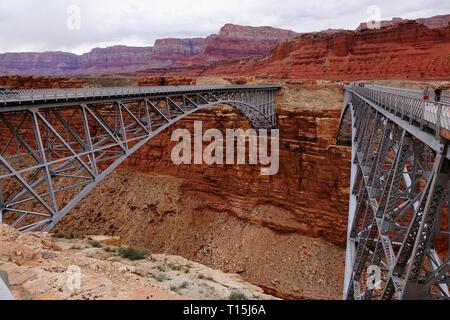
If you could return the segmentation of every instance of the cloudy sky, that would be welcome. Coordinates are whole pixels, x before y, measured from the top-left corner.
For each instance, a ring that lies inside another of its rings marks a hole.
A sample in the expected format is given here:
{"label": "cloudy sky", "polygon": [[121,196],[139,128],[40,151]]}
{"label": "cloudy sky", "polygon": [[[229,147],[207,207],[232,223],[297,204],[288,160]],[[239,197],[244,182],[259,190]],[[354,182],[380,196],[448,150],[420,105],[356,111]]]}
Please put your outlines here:
{"label": "cloudy sky", "polygon": [[64,50],[80,54],[93,48],[118,44],[144,46],[153,45],[155,39],[167,37],[187,37],[206,36],[213,33],[217,33],[221,26],[228,23],[257,26],[271,26],[290,29],[299,32],[317,31],[330,28],[354,29],[362,22],[371,21],[378,17],[384,20],[399,16],[405,18],[429,17],[434,15],[450,13],[450,0],[253,0],[158,0],[47,0],[43,1],[29,0],[0,0],[0,52]]}

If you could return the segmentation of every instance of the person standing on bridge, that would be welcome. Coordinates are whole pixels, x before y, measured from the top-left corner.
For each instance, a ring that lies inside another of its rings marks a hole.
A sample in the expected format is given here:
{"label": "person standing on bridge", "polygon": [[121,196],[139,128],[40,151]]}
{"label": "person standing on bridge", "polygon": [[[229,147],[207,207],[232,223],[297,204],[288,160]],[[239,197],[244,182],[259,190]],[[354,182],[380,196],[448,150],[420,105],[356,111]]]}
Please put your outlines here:
{"label": "person standing on bridge", "polygon": [[427,88],[423,91],[423,97],[424,101],[429,101],[430,97],[431,91],[429,87],[425,87]]}
{"label": "person standing on bridge", "polygon": [[435,102],[439,103],[441,101],[442,95],[442,91],[443,91],[442,87],[437,87],[434,92],[435,94]]}

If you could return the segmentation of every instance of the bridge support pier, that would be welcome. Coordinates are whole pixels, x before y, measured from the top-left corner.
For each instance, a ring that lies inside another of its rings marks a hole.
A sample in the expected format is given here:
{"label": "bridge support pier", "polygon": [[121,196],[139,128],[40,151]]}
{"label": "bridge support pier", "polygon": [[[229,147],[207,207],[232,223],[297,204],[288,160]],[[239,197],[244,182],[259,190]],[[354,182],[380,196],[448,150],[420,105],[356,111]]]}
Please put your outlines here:
{"label": "bridge support pier", "polygon": [[[344,110],[350,110],[352,117],[352,138],[353,154],[348,236],[344,290],[344,298],[352,300],[387,299],[449,299],[450,269],[449,197],[450,163],[447,151],[449,147],[444,140],[436,143],[434,134],[415,130],[414,123],[420,126],[421,121],[411,121],[411,117],[406,120],[397,118],[397,112],[391,115],[384,110],[401,108],[393,97],[395,108],[390,105],[375,93],[368,94],[371,99],[350,89],[351,98]],[[403,110],[402,117],[406,114]]]}

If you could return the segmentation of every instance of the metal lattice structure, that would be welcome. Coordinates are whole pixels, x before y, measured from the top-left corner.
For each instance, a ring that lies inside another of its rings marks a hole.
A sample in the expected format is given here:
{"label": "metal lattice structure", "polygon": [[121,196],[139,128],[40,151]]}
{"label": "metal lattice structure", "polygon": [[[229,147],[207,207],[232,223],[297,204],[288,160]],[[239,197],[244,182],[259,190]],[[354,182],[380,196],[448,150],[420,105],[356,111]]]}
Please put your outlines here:
{"label": "metal lattice structure", "polygon": [[353,155],[346,269],[344,289],[344,297],[351,300],[390,299],[449,299],[450,269],[450,249],[449,192],[450,152],[447,139],[450,128],[450,106],[444,98],[441,103],[423,101],[416,91],[373,86],[347,86],[341,125],[351,122],[351,137],[338,137],[338,140],[352,142]]}
{"label": "metal lattice structure", "polygon": [[22,231],[41,230],[48,231],[85,197],[93,188],[132,154],[154,137],[181,119],[202,109],[221,104],[232,106],[249,119],[255,129],[270,129],[276,127],[275,98],[279,85],[252,85],[248,86],[195,86],[50,90],[27,90],[17,92],[13,95],[0,97],[0,222],[7,222]]}

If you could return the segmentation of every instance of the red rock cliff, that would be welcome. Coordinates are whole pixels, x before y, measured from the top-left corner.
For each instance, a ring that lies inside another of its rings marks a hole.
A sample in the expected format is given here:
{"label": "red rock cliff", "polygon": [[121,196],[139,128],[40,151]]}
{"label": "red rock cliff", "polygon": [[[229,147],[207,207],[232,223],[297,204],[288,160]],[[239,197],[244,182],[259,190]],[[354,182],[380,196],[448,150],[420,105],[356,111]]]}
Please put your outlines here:
{"label": "red rock cliff", "polygon": [[80,57],[78,69],[86,70],[91,68],[96,69],[107,69],[112,67],[119,68],[123,67],[144,65],[148,64],[151,58],[153,51],[153,47],[138,47],[116,46],[105,48],[96,48]]}
{"label": "red rock cliff", "polygon": [[345,147],[338,147],[333,145],[340,115],[340,110],[307,110],[302,108],[293,110],[279,109],[280,145],[280,170],[277,175],[269,177],[260,176],[260,167],[248,165],[231,166],[221,165],[208,166],[204,165],[189,165],[177,166],[172,163],[171,152],[176,143],[170,141],[172,129],[187,128],[192,131],[194,120],[203,122],[203,129],[216,128],[224,131],[230,128],[249,128],[248,120],[227,108],[200,112],[180,122],[168,132],[162,133],[127,160],[123,167],[127,170],[159,175],[171,175],[186,179],[185,192],[213,204],[214,210],[227,212],[249,223],[266,227],[281,233],[292,233],[321,238],[338,245],[344,245],[346,240],[348,201],[348,193],[350,174],[350,149]]}
{"label": "red rock cliff", "polygon": [[70,73],[78,68],[78,56],[72,53],[60,52],[55,52],[33,53],[10,53],[0,54],[0,71],[3,75],[14,74],[20,74],[31,75],[35,74]]}
{"label": "red rock cliff", "polygon": [[87,86],[87,84],[84,80],[79,78],[65,77],[53,77],[31,76],[0,76],[0,87],[6,87],[10,89],[44,89],[55,88],[53,89],[62,88],[82,88]]}
{"label": "red rock cliff", "polygon": [[278,44],[271,54],[267,58],[246,60],[230,63],[222,63],[212,68],[201,70],[193,70],[193,73],[205,75],[221,75],[225,74],[236,75],[255,75],[265,77],[344,80],[363,79],[448,79],[450,71],[450,27],[439,29],[430,29],[415,22],[406,22],[396,25],[387,27],[377,30],[365,30],[357,32],[345,31],[332,34],[321,33],[307,34],[295,39],[285,41]]}
{"label": "red rock cliff", "polygon": [[296,37],[300,34],[291,31],[273,28],[271,27],[246,27],[230,24],[226,24],[220,31],[219,35],[213,35],[207,38],[205,52],[207,54],[219,56],[226,58],[239,58],[253,56],[259,56],[267,54],[271,51],[280,40],[284,40]]}

